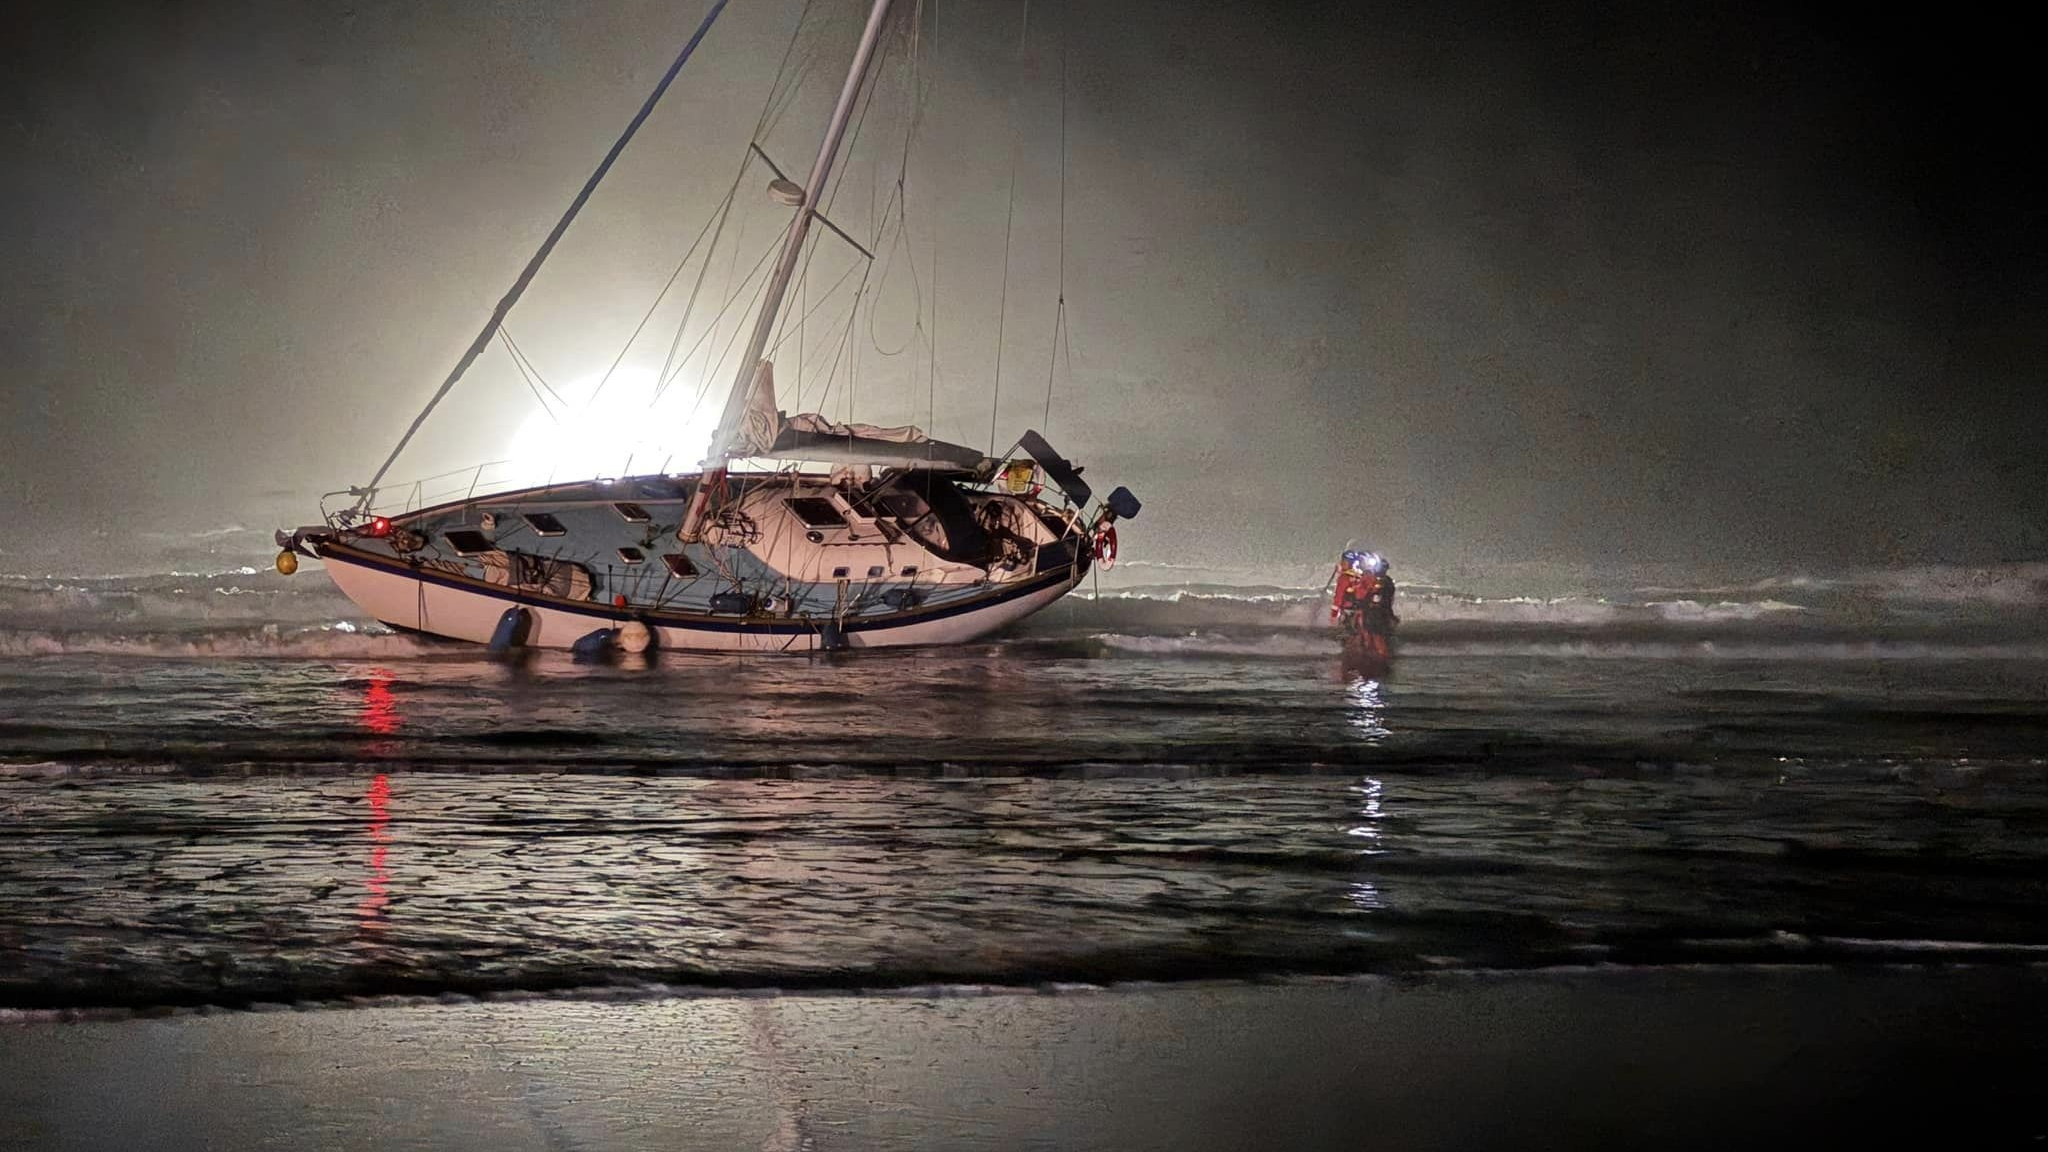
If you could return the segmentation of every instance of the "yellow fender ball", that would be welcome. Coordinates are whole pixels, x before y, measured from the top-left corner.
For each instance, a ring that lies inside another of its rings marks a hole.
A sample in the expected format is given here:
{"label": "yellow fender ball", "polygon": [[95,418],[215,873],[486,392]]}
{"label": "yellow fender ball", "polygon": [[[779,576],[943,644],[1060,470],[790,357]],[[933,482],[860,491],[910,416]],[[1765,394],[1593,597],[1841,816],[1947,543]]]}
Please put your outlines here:
{"label": "yellow fender ball", "polygon": [[291,576],[297,571],[299,564],[297,555],[292,550],[282,550],[278,555],[275,561],[275,566],[278,573],[285,576]]}

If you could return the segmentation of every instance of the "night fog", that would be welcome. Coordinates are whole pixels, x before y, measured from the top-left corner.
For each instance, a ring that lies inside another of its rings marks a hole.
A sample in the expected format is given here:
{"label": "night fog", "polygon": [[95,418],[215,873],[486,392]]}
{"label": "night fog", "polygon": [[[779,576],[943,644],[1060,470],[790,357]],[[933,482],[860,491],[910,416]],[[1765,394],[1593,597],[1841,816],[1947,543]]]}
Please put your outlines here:
{"label": "night fog", "polygon": [[0,17],[0,1149],[1218,1149],[2039,1146],[2048,1029],[2048,419],[2048,289],[2029,37],[1940,10],[1887,17],[1757,5],[1256,0],[152,0],[26,0]]}
{"label": "night fog", "polygon": [[[1526,562],[1766,573],[1802,566],[2022,560],[2043,553],[2048,419],[2031,393],[2043,352],[2042,205],[2024,180],[2015,50],[1969,34],[1830,17],[1665,8],[1164,3],[1038,4],[1020,69],[1016,6],[975,1],[941,5],[932,100],[911,164],[912,246],[925,276],[938,241],[938,394],[928,413],[920,370],[868,352],[875,419],[928,421],[946,439],[987,441],[1012,134],[1019,143],[998,448],[1041,419],[1057,293],[1061,44],[1069,144],[1064,278],[1073,359],[1054,374],[1053,441],[1148,502],[1124,543],[1135,558],[1227,568],[1319,559],[1352,536],[1432,572]],[[521,3],[494,5],[25,4],[8,10],[0,85],[0,342],[9,366],[0,439],[0,560],[58,554],[104,570],[151,535],[309,522],[319,493],[367,480],[702,14],[702,5]],[[730,179],[801,5],[736,0],[509,323],[536,364],[566,379],[608,364]],[[507,359],[483,358],[392,475],[418,477],[494,457],[534,405]],[[902,125],[880,113],[845,214],[864,232]],[[858,25],[854,13],[814,19],[822,91]],[[817,117],[792,114],[772,138],[785,165],[809,160]],[[900,55],[882,69],[883,97],[906,84]],[[897,330],[915,307],[878,305]]]}

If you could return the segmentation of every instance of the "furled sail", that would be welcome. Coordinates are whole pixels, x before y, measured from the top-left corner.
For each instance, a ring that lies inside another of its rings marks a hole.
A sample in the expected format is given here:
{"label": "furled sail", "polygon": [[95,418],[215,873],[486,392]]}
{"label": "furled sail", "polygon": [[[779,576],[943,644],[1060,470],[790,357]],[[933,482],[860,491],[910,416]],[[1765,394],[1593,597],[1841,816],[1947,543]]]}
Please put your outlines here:
{"label": "furled sail", "polygon": [[735,456],[765,459],[798,459],[835,463],[861,463],[890,467],[935,467],[966,470],[980,469],[989,462],[980,450],[932,439],[914,425],[887,427],[870,424],[833,422],[818,412],[789,416],[777,409],[772,364],[764,359],[758,365],[736,435]]}
{"label": "furled sail", "polygon": [[740,419],[734,442],[736,456],[768,456],[780,430],[783,416],[777,408],[772,363],[764,359],[758,365]]}

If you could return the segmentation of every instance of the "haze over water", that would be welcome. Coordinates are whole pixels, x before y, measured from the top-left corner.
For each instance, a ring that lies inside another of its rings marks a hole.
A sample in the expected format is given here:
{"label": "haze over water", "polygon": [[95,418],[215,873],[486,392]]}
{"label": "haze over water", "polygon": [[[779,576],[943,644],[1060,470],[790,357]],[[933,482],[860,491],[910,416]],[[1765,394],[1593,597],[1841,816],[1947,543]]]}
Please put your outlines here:
{"label": "haze over water", "polygon": [[[315,562],[289,582],[271,573],[272,530],[314,522],[323,492],[367,481],[708,5],[18,2],[0,16],[0,601],[0,1146],[46,1148],[1071,1148],[1896,1145],[1951,1147],[1984,1130],[2037,1143],[2048,943],[2048,433],[2048,215],[2032,170],[2034,44],[1978,19],[1755,6],[1271,3],[900,3],[826,214],[875,259],[819,232],[774,348],[789,404],[997,450],[1028,426],[1146,507],[1121,526],[1123,564],[1012,633],[956,649],[806,658],[489,656],[390,632],[335,593]],[[691,466],[737,365],[718,359],[788,218],[747,145],[802,175],[864,6],[735,2],[479,359],[388,475],[468,486],[552,476]],[[1404,621],[1390,674],[1345,668],[1318,591],[1348,537],[1393,557]],[[731,186],[722,251],[684,252]]]}

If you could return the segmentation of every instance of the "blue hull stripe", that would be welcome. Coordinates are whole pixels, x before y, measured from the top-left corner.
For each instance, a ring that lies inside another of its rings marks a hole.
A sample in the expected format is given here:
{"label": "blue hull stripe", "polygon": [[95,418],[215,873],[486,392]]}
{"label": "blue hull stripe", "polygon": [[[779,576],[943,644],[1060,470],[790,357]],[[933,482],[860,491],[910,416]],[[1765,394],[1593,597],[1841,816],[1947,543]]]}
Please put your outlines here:
{"label": "blue hull stripe", "polygon": [[[475,580],[422,569],[328,542],[315,543],[315,551],[324,561],[351,565],[453,589],[475,593],[510,603],[542,607],[614,622],[639,620],[650,625],[696,629],[702,631],[780,635],[816,634],[824,621],[765,620],[756,622],[738,618],[679,613],[673,611],[624,609],[521,593]],[[843,625],[844,633],[875,632],[942,619],[1002,604],[1067,582],[1074,568],[1070,566],[1037,576],[1010,589],[984,597],[875,620],[848,618]]]}

